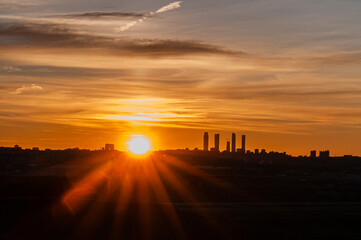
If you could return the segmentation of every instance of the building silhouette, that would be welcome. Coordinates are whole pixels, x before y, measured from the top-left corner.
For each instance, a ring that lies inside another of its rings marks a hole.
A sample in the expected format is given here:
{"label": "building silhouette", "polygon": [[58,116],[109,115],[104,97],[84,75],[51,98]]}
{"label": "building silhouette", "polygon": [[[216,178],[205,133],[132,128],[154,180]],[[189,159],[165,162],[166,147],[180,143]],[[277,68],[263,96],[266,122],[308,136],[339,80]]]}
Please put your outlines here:
{"label": "building silhouette", "polygon": [[329,158],[330,157],[330,153],[327,149],[326,151],[320,151],[319,153],[319,157],[322,158]]}
{"label": "building silhouette", "polygon": [[234,133],[232,133],[232,152],[236,152],[236,134]]}
{"label": "building silhouette", "polygon": [[219,137],[220,135],[219,134],[215,134],[214,146],[215,150],[215,151],[219,151]]}
{"label": "building silhouette", "polygon": [[315,158],[316,158],[316,150],[312,150],[311,152],[310,150],[310,157]]}
{"label": "building silhouette", "polygon": [[245,145],[246,143],[246,135],[242,135],[242,152],[245,153],[246,151]]}
{"label": "building silhouette", "polygon": [[105,144],[105,151],[114,151],[114,144]]}
{"label": "building silhouette", "polygon": [[14,149],[19,150],[23,149],[18,145],[14,145]]}
{"label": "building silhouette", "polygon": [[229,152],[230,152],[230,141],[227,140],[227,144],[226,151]]}
{"label": "building silhouette", "polygon": [[203,149],[204,151],[208,151],[208,147],[209,139],[208,132],[204,132],[203,143]]}

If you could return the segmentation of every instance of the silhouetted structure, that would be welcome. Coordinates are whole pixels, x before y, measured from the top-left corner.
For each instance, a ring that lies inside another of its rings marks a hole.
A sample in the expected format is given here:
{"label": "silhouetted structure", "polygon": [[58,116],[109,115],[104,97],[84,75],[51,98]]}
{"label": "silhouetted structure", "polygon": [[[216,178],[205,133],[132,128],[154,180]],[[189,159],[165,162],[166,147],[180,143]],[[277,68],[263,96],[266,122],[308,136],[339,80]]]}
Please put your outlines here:
{"label": "silhouetted structure", "polygon": [[246,139],[246,135],[242,135],[242,148],[244,153],[246,149],[245,150],[245,146],[246,142],[245,144]]}
{"label": "silhouetted structure", "polygon": [[114,144],[105,144],[105,151],[114,151]]}
{"label": "silhouetted structure", "polygon": [[312,150],[310,153],[310,157],[315,158],[316,158],[316,150]]}
{"label": "silhouetted structure", "polygon": [[326,151],[320,151],[319,153],[319,157],[322,158],[329,158],[330,157],[330,153],[327,149]]}
{"label": "silhouetted structure", "polygon": [[208,132],[204,132],[203,143],[203,149],[204,151],[208,151],[208,145],[209,139]]}
{"label": "silhouetted structure", "polygon": [[255,149],[255,154],[259,154],[259,149]]}
{"label": "silhouetted structure", "polygon": [[228,152],[230,152],[230,141],[227,141],[227,145],[226,150]]}
{"label": "silhouetted structure", "polygon": [[214,146],[215,150],[215,151],[219,151],[219,137],[220,135],[219,134],[215,134],[215,140],[214,144],[215,148]]}
{"label": "silhouetted structure", "polygon": [[232,133],[232,152],[236,152],[236,134],[234,133]]}

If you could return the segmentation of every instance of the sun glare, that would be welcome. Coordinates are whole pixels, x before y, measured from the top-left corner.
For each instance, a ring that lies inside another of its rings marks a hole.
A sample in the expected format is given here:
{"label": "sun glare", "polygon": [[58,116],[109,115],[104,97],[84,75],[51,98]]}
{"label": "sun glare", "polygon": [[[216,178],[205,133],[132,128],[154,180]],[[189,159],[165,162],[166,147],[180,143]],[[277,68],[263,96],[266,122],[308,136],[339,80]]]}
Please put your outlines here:
{"label": "sun glare", "polygon": [[128,142],[128,148],[130,152],[136,155],[142,155],[147,153],[150,149],[150,145],[149,141],[145,138],[141,136],[137,136]]}

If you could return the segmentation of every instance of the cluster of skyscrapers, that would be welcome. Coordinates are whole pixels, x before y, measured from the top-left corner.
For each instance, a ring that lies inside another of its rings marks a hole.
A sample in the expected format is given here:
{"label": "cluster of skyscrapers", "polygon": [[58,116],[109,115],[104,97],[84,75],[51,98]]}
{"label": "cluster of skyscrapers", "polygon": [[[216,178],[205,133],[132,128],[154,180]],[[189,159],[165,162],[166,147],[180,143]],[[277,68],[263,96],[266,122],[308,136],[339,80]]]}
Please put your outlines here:
{"label": "cluster of skyscrapers", "polygon": [[[329,150],[325,150],[327,151],[320,151],[319,153],[319,157],[322,158],[328,158],[330,157],[330,153]],[[316,150],[312,150],[310,153],[310,157],[312,158],[316,158],[317,157],[316,154]],[[345,156],[347,156],[346,154]]]}
{"label": "cluster of skyscrapers", "polygon": [[[246,135],[242,135],[242,148],[236,148],[236,134],[234,133],[232,133],[232,146],[229,140],[227,140],[226,151],[229,152],[239,152],[244,153],[246,152],[245,148],[246,142]],[[209,151],[209,135],[208,132],[205,132],[203,138],[203,150],[205,151]],[[219,146],[219,140],[220,134],[215,134],[214,137],[214,147],[212,148],[210,148],[210,151],[214,151],[218,152],[220,151]]]}

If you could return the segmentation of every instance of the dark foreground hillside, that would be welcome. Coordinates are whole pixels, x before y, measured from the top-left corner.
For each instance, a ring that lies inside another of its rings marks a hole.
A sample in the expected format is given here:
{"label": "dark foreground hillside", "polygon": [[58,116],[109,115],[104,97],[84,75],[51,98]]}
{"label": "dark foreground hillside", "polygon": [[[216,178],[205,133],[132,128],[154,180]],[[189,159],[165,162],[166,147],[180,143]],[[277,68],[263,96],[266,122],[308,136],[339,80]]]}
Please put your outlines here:
{"label": "dark foreground hillside", "polygon": [[185,152],[156,152],[144,159],[136,159],[119,152],[98,152],[69,150],[67,151],[2,151],[0,159],[1,168],[0,185],[0,239],[7,239],[361,239],[361,179],[359,159],[330,159],[326,160],[314,159],[288,159],[267,161]]}

